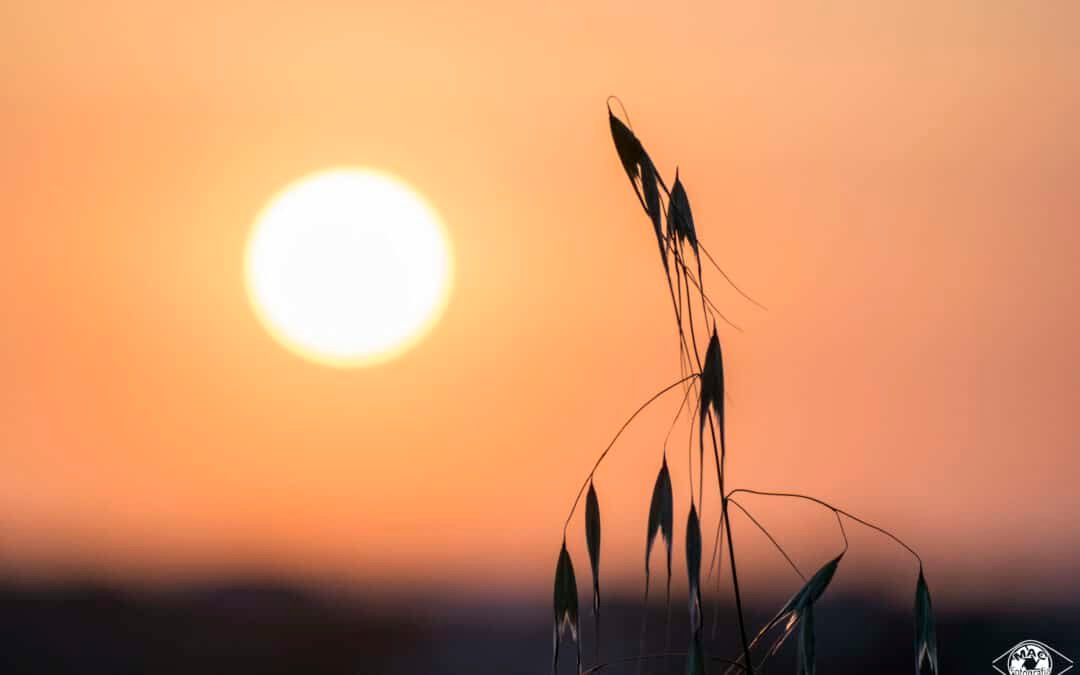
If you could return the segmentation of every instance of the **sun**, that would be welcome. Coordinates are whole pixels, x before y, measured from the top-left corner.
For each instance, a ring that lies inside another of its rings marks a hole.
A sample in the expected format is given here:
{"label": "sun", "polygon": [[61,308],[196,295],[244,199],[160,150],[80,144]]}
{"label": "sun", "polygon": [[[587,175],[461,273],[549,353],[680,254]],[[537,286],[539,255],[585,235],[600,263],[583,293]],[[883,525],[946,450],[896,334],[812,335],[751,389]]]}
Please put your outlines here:
{"label": "sun", "polygon": [[327,365],[347,367],[378,363],[400,354],[423,337],[441,315],[452,285],[452,260],[448,238],[439,216],[425,199],[401,181],[385,173],[364,169],[333,169],[309,175],[285,187],[266,206],[256,219],[246,248],[245,273],[248,292],[259,319],[278,341],[302,357]]}

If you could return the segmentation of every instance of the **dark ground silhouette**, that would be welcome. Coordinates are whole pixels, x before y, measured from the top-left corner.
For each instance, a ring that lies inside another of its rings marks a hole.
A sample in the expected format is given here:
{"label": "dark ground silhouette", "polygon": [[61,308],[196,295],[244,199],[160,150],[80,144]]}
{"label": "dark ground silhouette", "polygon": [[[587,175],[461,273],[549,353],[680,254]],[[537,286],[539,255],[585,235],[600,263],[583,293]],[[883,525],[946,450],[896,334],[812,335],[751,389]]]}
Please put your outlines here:
{"label": "dark ground silhouette", "polygon": [[[365,601],[357,596],[308,593],[275,584],[231,584],[157,593],[137,593],[91,585],[44,588],[0,587],[0,674],[156,675],[254,674],[310,675],[460,673],[550,673],[551,608],[546,605],[456,603],[452,601],[398,603]],[[817,613],[820,673],[912,673],[913,629],[911,614],[857,598],[840,596],[823,599]],[[942,673],[993,673],[990,661],[1019,640],[1033,638],[1049,644],[1074,659],[1080,658],[1080,602],[1069,609],[1020,608],[1005,612],[937,613]],[[637,601],[605,603],[603,656],[611,658],[636,652],[641,613]],[[685,651],[682,602],[673,600],[672,651]],[[735,630],[727,630],[707,646],[711,655],[736,655]],[[794,672],[793,641],[772,662],[767,672]],[[651,651],[663,650],[662,608],[651,615]],[[591,618],[583,602],[582,628],[586,633],[585,666],[592,665]],[[685,666],[677,657],[667,663],[670,673],[683,672]],[[769,608],[750,608],[751,619],[762,620]],[[633,665],[604,670],[608,673],[638,673]],[[654,661],[645,673],[663,673],[663,662]],[[559,672],[573,671],[571,658]]]}

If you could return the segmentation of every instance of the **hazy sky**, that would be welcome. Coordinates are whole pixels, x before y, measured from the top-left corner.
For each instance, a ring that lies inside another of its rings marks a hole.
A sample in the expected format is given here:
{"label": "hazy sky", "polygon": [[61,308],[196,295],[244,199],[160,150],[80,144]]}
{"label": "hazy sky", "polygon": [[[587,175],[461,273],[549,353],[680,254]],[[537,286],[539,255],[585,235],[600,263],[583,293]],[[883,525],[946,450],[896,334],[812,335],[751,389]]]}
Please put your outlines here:
{"label": "hazy sky", "polygon": [[[183,8],[145,3],[5,3],[0,12],[0,353],[0,566],[6,577],[100,576],[141,581],[253,571],[394,587],[465,585],[530,596],[549,594],[562,520],[591,462],[632,409],[679,374],[674,327],[653,238],[612,149],[603,100],[618,93],[656,162],[669,178],[679,165],[703,240],[737,280],[771,308],[761,313],[705,272],[715,301],[746,329],[723,332],[729,379],[729,467],[734,485],[813,493],[890,527],[923,552],[936,597],[997,602],[1037,577],[1036,594],[1068,598],[1048,578],[1073,584],[1080,543],[1078,480],[1080,186],[1080,4],[973,1],[949,3],[514,3],[194,3]],[[306,173],[343,164],[374,167],[403,177],[443,214],[456,254],[456,285],[444,318],[418,347],[388,364],[338,371],[300,360],[266,335],[244,294],[242,252],[253,218],[277,189]],[[597,478],[605,520],[605,574],[639,585],[647,503],[675,395],[635,425]],[[837,543],[827,512],[760,507],[758,511],[810,569]],[[888,576],[907,598],[915,569],[894,549],[858,534],[850,563],[856,581]],[[786,573],[760,536],[736,517],[751,584]],[[685,500],[685,455],[673,453],[676,500]],[[574,522],[571,552],[586,575],[581,522]]]}

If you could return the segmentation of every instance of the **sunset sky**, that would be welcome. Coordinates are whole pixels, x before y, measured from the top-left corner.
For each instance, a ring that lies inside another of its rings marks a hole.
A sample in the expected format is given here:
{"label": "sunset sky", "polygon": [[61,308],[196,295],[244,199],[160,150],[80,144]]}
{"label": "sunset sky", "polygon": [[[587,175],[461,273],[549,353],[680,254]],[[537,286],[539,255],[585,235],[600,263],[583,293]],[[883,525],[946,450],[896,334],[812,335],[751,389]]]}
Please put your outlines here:
{"label": "sunset sky", "polygon": [[[460,588],[517,597],[547,597],[564,518],[581,481],[616,429],[641,402],[679,377],[675,329],[654,239],[611,146],[604,99],[617,93],[658,166],[669,179],[679,166],[703,241],[737,282],[770,308],[760,312],[705,269],[712,299],[745,330],[721,329],[728,375],[731,485],[812,493],[893,529],[922,553],[937,597],[952,603],[1000,603],[1035,578],[1032,594],[1053,602],[1075,602],[1080,541],[1080,322],[1074,304],[1080,289],[1080,5],[1071,2],[825,3],[483,2],[466,3],[144,3],[4,3],[0,19],[0,363],[0,577],[36,581],[91,577],[139,585],[248,574],[392,589]],[[389,362],[351,370],[318,365],[282,348],[258,321],[243,283],[244,247],[257,214],[288,182],[343,164],[389,172],[411,185],[441,214],[454,251],[454,285],[445,312],[424,340]],[[604,570],[614,584],[638,589],[649,495],[678,394],[663,399],[633,426],[596,477],[604,518]],[[838,545],[830,515],[805,506],[746,501],[811,569]],[[873,534],[854,534],[848,588],[879,580],[907,601],[916,568]],[[751,586],[793,579],[764,539],[735,514]],[[685,452],[672,452],[677,512],[686,507]],[[580,514],[569,540],[583,579],[587,566]],[[707,529],[718,511],[715,494],[705,497]]]}

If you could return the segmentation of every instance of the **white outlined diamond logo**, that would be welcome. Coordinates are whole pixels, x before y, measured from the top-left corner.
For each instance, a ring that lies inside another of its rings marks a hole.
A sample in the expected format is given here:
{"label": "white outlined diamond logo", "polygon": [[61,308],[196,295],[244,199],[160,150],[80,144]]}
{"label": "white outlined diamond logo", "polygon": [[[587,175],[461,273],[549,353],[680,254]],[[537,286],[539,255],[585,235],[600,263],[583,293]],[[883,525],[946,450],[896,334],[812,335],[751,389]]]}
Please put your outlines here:
{"label": "white outlined diamond logo", "polygon": [[1073,661],[1057,650],[1043,643],[1033,640],[1024,640],[1003,653],[992,662],[994,669],[1002,675],[1062,675],[1073,668]]}

